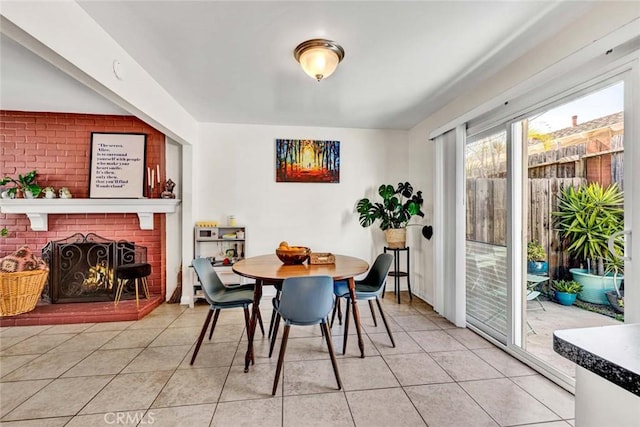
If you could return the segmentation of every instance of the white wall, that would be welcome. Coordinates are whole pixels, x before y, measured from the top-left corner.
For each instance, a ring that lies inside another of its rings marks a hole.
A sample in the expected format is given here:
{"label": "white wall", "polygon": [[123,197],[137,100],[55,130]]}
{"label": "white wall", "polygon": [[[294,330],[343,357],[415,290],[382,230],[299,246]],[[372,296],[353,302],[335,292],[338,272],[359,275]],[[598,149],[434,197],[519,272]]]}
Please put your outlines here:
{"label": "white wall", "polygon": [[[408,133],[408,165],[414,188],[422,190],[425,202],[423,208],[426,217],[419,222],[429,225],[433,225],[434,167],[433,168],[434,148],[433,142],[428,140],[428,135],[424,125],[418,125]],[[412,291],[433,305],[434,301],[433,282],[434,239],[426,240],[421,233],[421,227],[409,227],[408,232],[408,244],[411,248],[411,263],[413,271],[412,280]],[[434,229],[434,233],[439,231]]]}
{"label": "white wall", "polygon": [[[234,214],[238,223],[247,227],[247,256],[273,253],[279,242],[284,240],[293,245],[310,246],[314,251],[340,253],[359,257],[371,262],[382,249],[385,237],[377,226],[363,229],[359,224],[354,210],[357,200],[365,196],[373,196],[381,183],[395,184],[400,180],[413,181],[407,162],[407,132],[334,128],[223,124],[205,124],[201,126],[198,145],[194,147],[193,189],[194,199],[193,213],[194,220],[216,220],[225,225],[228,215]],[[277,138],[340,140],[341,169],[339,184],[301,183],[275,183],[275,142]]]}

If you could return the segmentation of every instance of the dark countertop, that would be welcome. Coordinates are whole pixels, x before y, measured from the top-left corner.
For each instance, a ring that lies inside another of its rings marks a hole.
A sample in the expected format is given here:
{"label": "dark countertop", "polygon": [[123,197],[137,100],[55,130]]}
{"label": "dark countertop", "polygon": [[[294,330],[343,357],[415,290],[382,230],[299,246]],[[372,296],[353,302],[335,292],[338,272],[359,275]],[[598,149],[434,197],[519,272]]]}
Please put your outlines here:
{"label": "dark countertop", "polygon": [[618,325],[576,329],[559,330],[554,332],[553,345],[554,351],[584,368],[604,378],[640,397],[640,324],[622,324]]}

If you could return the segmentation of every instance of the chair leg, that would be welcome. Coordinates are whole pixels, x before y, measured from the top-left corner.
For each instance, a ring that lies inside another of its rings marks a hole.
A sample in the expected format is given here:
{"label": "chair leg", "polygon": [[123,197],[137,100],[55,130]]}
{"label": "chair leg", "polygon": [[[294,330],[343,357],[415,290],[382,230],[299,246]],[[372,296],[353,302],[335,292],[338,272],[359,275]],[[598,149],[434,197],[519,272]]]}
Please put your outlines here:
{"label": "chair leg", "polygon": [[[273,331],[274,323],[277,313],[275,309],[275,307],[272,311],[272,315],[271,316],[269,330],[268,334],[268,338],[271,338]],[[275,298],[277,299],[275,300],[279,300],[281,291],[277,290]]]}
{"label": "chair leg", "polygon": [[344,321],[344,327],[343,348],[343,355],[346,354],[347,340],[348,336],[349,320],[349,307],[351,303],[351,299],[347,298],[345,303],[346,307]]}
{"label": "chair leg", "polygon": [[[243,306],[244,312],[245,322],[246,332],[248,336],[250,329],[250,317],[249,310],[247,305]],[[255,357],[253,351],[251,355],[251,360],[252,364],[255,364]]]}
{"label": "chair leg", "polygon": [[114,300],[114,306],[117,306],[121,297],[123,290],[125,282],[126,281],[122,279],[118,279],[118,284]]}
{"label": "chair leg", "polygon": [[387,321],[381,306],[381,304],[378,298],[376,298],[376,300],[380,314],[391,341],[392,345],[392,347],[396,348],[395,342],[390,329]]}
{"label": "chair leg", "polygon": [[336,379],[338,385],[338,389],[341,390],[343,386],[341,380],[339,373],[337,362],[329,329],[327,324],[324,322],[321,323],[321,327],[324,332],[327,344],[327,347],[330,355],[333,368]]}
{"label": "chair leg", "polygon": [[290,329],[290,325],[285,325],[283,335],[277,366],[272,392],[272,395],[275,395],[277,388],[284,359],[288,337]]}
{"label": "chair leg", "polygon": [[143,289],[147,300],[150,299],[150,293],[148,285],[148,280],[146,276],[142,278]]}
{"label": "chair leg", "polygon": [[329,326],[332,327],[335,320],[336,314],[337,312],[338,314],[339,324],[342,324],[342,318],[340,310],[340,297],[336,296],[334,302],[334,304],[332,312],[331,321]]}
{"label": "chair leg", "polygon": [[190,365],[193,365],[205,335],[210,321],[213,314],[213,310],[209,310],[207,316],[200,333],[192,358],[191,357]]}
{"label": "chair leg", "polygon": [[259,309],[257,312],[257,318],[263,337],[265,334],[265,332],[261,315]]}
{"label": "chair leg", "polygon": [[211,340],[218,320],[219,315],[221,310],[220,309],[216,309],[215,312],[215,316],[214,316],[212,325],[208,339]]}
{"label": "chair leg", "polygon": [[377,327],[377,322],[374,309],[373,302],[371,299],[369,301],[368,299],[370,309],[374,324],[374,327]]}
{"label": "chair leg", "polygon": [[277,336],[281,316],[276,312],[276,316],[274,320],[274,328],[271,337],[270,348],[268,357],[271,358],[274,348]]}
{"label": "chair leg", "polygon": [[134,279],[135,285],[136,303],[136,308],[139,309],[139,288],[138,290],[140,280],[141,279],[138,278]]}

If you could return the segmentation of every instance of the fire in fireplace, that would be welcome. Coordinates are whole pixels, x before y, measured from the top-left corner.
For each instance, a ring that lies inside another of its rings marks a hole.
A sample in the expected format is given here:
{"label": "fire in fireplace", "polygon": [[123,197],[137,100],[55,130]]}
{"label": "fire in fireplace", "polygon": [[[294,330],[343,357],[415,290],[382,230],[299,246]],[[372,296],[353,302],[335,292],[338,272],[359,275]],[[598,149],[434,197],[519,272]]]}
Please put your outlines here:
{"label": "fire in fireplace", "polygon": [[[106,239],[93,233],[85,235],[77,233],[67,238],[50,242],[43,248],[42,255],[43,259],[48,262],[50,268],[49,279],[43,293],[43,298],[53,303],[107,301],[114,299],[117,287],[115,272],[118,266],[138,262],[146,262],[146,248],[129,241],[117,241]],[[127,285],[124,289],[122,298],[135,297],[134,288]]]}

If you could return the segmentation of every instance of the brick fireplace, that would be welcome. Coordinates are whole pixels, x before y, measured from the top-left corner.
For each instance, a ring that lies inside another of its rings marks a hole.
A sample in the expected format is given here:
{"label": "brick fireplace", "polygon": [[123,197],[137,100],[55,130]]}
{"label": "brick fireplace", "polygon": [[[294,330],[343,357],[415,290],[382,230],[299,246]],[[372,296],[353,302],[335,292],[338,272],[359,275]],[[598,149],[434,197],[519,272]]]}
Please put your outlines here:
{"label": "brick fireplace", "polygon": [[[135,117],[75,114],[0,111],[0,176],[16,176],[35,169],[38,173],[37,180],[39,186],[68,187],[74,198],[88,198],[91,132],[112,132],[147,133],[147,159],[146,166],[164,171],[165,135]],[[26,214],[0,214],[0,226],[5,226],[10,230],[7,238],[0,238],[0,257],[9,253],[26,244],[36,253],[40,253],[48,242],[65,238],[75,233],[94,233],[114,241],[129,240],[147,248],[147,260],[152,266],[152,273],[149,279],[150,292],[161,302],[165,297],[166,264],[165,245],[165,214],[153,214],[153,230],[141,230],[138,216],[134,213],[106,213],[93,213],[50,214],[48,220],[48,231],[33,231]],[[45,324],[47,320],[41,318],[36,323]],[[70,310],[76,312],[83,303]],[[8,324],[6,317],[1,324]],[[64,309],[57,307],[56,312]]]}

